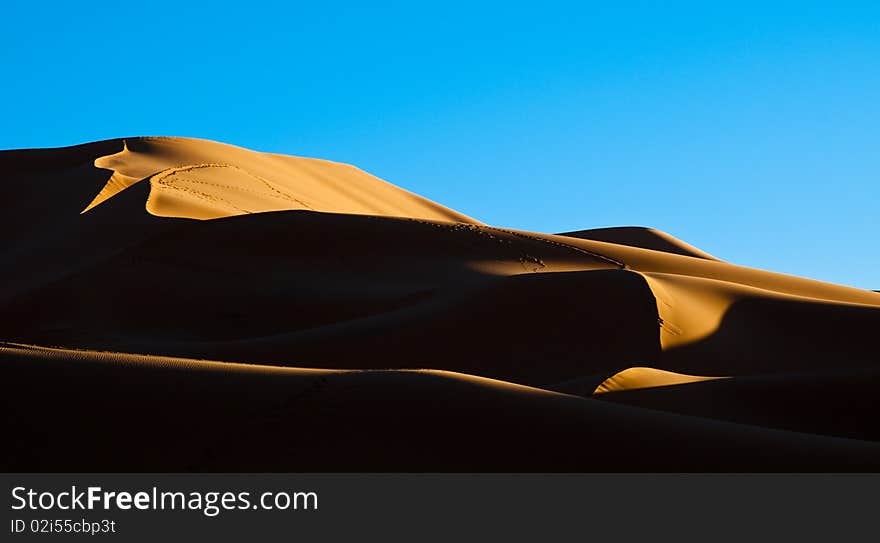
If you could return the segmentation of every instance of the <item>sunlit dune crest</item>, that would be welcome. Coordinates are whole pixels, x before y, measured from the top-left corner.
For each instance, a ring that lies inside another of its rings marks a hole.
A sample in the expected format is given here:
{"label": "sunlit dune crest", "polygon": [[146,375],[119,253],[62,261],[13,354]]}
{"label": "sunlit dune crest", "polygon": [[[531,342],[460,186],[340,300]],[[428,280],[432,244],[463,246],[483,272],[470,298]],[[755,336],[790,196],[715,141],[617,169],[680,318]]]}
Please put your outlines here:
{"label": "sunlit dune crest", "polygon": [[[880,417],[879,293],[735,265],[656,229],[638,227],[598,228],[555,235],[487,225],[348,165],[324,160],[263,153],[211,141],[187,138],[135,137],[62,148],[0,151],[1,194],[8,205],[0,219],[4,263],[0,291],[3,334],[0,353],[9,435],[24,436],[5,447],[0,463],[9,470],[225,471],[699,471],[880,470]],[[73,440],[73,430],[96,439]]]}
{"label": "sunlit dune crest", "polygon": [[594,390],[594,395],[630,390],[686,384],[725,378],[719,377],[696,376],[643,367],[633,367],[617,373],[604,381]]}
{"label": "sunlit dune crest", "polygon": [[151,192],[145,208],[152,214],[167,217],[210,219],[259,212],[303,209],[316,211],[410,217],[473,223],[473,219],[394,186],[350,165],[315,159],[266,154],[205,140],[149,137],[124,139],[120,152],[94,159],[95,167],[111,171],[112,175],[96,197],[83,211],[86,212],[138,182],[149,182]]}

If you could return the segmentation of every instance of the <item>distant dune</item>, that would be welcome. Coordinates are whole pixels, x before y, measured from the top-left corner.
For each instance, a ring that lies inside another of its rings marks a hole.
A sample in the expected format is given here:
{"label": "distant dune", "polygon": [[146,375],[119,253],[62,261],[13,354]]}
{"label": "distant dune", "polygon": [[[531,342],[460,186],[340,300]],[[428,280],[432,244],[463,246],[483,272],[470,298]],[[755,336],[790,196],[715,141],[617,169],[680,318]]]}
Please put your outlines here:
{"label": "distant dune", "polygon": [[614,227],[610,228],[602,228],[563,233],[558,235],[591,240],[601,241],[630,246],[713,260],[718,259],[695,247],[664,232],[652,228],[634,227]]}
{"label": "distant dune", "polygon": [[2,463],[8,471],[834,471],[879,470],[880,360],[875,335],[880,328],[880,293],[728,264],[664,232],[640,227],[602,228],[555,235],[492,227],[342,163],[261,153],[206,140],[147,137],[102,141],[69,148],[0,151],[2,274],[0,285],[0,357],[6,417]]}

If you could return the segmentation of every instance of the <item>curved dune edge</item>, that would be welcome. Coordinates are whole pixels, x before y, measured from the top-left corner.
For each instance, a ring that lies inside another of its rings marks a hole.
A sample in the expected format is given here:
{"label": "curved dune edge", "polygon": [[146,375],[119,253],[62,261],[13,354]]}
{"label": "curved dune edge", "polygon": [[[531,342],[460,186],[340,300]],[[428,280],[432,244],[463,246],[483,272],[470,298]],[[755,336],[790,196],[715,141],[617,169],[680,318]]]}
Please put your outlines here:
{"label": "curved dune edge", "polygon": [[325,160],[263,153],[217,142],[188,138],[138,137],[121,140],[122,150],[95,158],[94,167],[111,172],[105,184],[94,198],[80,213],[86,213],[137,183],[147,181],[151,187],[145,207],[154,216],[205,220],[254,213],[289,210],[308,210],[325,212],[404,217],[476,224],[481,224],[472,218],[391,184],[350,165]]}
{"label": "curved dune edge", "polygon": [[729,377],[718,376],[714,377],[689,375],[646,367],[633,367],[622,371],[605,380],[593,391],[593,395],[597,395],[628,390],[662,387],[722,379],[726,379]]}
{"label": "curved dune edge", "polygon": [[109,364],[116,366],[135,366],[147,369],[186,372],[222,373],[231,375],[304,376],[314,377],[347,374],[369,374],[379,376],[383,375],[410,374],[437,377],[453,381],[530,395],[569,396],[563,393],[497,379],[453,371],[427,368],[373,369],[342,369],[299,367],[197,359],[180,357],[43,346],[11,342],[0,342],[0,355],[9,355],[27,357],[42,363],[54,361],[65,363],[79,363],[98,367]]}

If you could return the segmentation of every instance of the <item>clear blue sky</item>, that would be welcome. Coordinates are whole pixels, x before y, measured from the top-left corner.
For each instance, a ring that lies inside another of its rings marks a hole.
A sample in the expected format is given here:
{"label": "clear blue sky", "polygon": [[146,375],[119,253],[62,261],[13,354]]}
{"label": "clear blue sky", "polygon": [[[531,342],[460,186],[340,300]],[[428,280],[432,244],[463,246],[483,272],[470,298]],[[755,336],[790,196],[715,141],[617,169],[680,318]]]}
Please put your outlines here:
{"label": "clear blue sky", "polygon": [[527,2],[401,3],[279,2],[57,2],[5,1],[1,21],[0,148],[47,147],[132,135],[174,135],[210,138],[255,149],[350,162],[374,174],[492,224],[548,232],[618,225],[645,225],[665,230],[715,255],[736,263],[880,290],[880,2],[692,2]]}

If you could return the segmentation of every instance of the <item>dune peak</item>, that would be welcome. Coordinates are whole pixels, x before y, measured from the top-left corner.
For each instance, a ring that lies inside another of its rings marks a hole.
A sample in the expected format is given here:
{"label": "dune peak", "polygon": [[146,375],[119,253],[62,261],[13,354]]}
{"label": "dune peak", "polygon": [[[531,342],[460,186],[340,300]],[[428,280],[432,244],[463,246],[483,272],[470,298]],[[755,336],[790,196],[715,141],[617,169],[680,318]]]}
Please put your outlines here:
{"label": "dune peak", "polygon": [[154,216],[196,219],[211,219],[253,213],[290,210],[306,210],[340,213],[403,217],[478,224],[474,219],[391,184],[351,165],[318,159],[263,153],[208,140],[164,137],[122,138],[120,151],[94,158],[93,167],[110,172],[106,183],[81,213],[87,213],[136,183],[149,183],[149,195],[145,203],[146,210]]}

